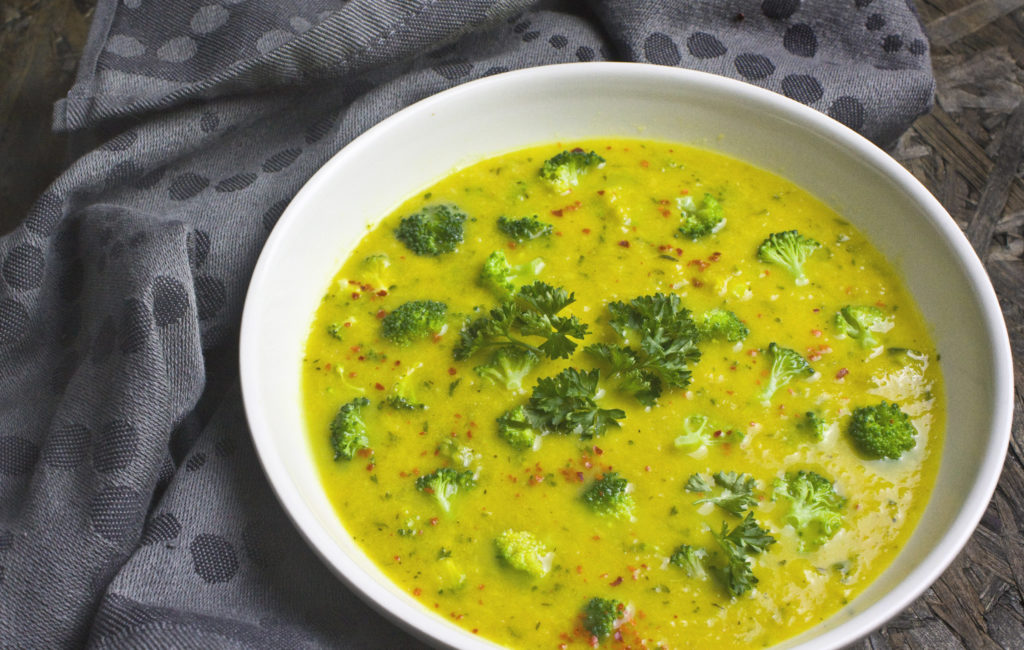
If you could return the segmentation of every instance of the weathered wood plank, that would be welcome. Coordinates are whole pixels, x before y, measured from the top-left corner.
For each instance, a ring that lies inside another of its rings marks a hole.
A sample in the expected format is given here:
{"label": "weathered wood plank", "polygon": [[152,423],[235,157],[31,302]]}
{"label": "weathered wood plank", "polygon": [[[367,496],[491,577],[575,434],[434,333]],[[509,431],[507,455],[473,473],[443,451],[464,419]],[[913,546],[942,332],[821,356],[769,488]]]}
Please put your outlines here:
{"label": "weathered wood plank", "polygon": [[984,260],[991,244],[996,223],[1000,220],[1008,198],[1011,185],[1017,177],[1018,166],[1024,159],[1024,102],[1022,102],[1011,116],[1000,137],[1000,143],[994,166],[991,170],[976,211],[966,230],[966,235],[980,257]]}
{"label": "weathered wood plank", "polygon": [[935,47],[947,46],[976,31],[996,20],[1024,6],[1024,0],[978,0],[978,1],[941,17],[926,25],[926,30],[931,44]]}

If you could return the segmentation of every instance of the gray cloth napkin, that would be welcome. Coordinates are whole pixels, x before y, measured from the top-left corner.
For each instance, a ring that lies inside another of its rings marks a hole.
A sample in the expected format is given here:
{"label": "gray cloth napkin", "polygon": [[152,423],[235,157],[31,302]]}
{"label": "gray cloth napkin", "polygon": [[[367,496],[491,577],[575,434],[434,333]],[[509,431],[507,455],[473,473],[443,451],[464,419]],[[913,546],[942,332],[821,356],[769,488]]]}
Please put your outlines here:
{"label": "gray cloth napkin", "polygon": [[535,2],[519,0],[100,0],[75,85],[55,109],[55,127],[73,132],[73,163],[39,199],[18,229],[0,240],[0,644],[24,647],[409,647],[417,643],[349,593],[303,543],[272,494],[255,457],[241,407],[235,350],[244,291],[261,246],[292,195],[332,154],[368,127],[410,103],[458,83],[512,69],[561,62],[616,59],[695,68],[745,80],[805,102],[886,146],[930,106],[933,85],[926,41],[910,3],[876,0],[651,1]]}

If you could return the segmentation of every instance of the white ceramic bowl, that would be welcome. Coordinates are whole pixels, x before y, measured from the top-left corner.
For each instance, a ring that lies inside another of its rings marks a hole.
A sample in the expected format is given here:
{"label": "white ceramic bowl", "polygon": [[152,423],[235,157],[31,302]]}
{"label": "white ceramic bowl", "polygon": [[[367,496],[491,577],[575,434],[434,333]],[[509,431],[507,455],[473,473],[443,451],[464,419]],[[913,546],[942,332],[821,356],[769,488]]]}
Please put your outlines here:
{"label": "white ceramic bowl", "polygon": [[306,438],[300,399],[300,362],[315,309],[330,279],[368,228],[391,212],[401,201],[457,169],[484,158],[538,143],[607,136],[638,137],[682,142],[721,152],[784,176],[819,197],[859,227],[900,270],[932,328],[947,386],[947,429],[940,471],[929,505],[907,546],[878,580],[837,615],[784,645],[832,649],[858,639],[903,609],[940,576],[972,534],[996,486],[1009,440],[1012,398],[1011,354],[998,303],[984,269],[948,213],[908,172],[867,140],[810,108],[754,86],[703,73],[642,64],[590,63],[527,69],[478,80],[426,99],[376,125],[339,152],[304,186],[285,211],[264,248],[250,284],[241,329],[241,378],[248,420],[262,464],[282,504],[316,553],[357,593],[396,622],[438,646],[492,647],[431,612],[391,584],[348,537],[322,490]]}

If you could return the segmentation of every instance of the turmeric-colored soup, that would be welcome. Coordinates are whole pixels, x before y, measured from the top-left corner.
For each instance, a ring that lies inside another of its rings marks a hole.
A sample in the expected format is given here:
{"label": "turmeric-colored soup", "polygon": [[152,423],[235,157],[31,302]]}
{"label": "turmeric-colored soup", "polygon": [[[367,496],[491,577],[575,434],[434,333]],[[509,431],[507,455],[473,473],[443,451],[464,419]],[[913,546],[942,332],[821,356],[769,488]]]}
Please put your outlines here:
{"label": "turmeric-colored soup", "polygon": [[[764,647],[787,639],[837,613],[889,565],[919,520],[938,468],[944,410],[936,352],[924,322],[896,272],[855,228],[825,205],[782,178],[711,152],[663,142],[613,139],[551,144],[509,153],[460,170],[405,202],[363,237],[331,283],[313,320],[303,362],[303,397],[310,443],[327,494],[348,531],[385,573],[426,608],[481,637],[516,648],[615,647]],[[340,206],[338,218],[364,220]]]}

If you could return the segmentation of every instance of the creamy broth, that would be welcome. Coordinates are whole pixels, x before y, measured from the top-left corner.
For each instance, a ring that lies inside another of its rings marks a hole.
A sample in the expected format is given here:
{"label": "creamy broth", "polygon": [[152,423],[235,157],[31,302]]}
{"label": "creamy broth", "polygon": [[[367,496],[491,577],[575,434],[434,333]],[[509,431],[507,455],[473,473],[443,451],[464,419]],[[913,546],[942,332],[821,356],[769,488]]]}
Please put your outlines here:
{"label": "creamy broth", "polygon": [[[303,397],[309,440],[327,494],[348,531],[387,575],[428,609],[489,640],[519,648],[603,646],[759,647],[781,642],[838,612],[890,564],[923,512],[938,467],[944,411],[938,362],[925,324],[896,272],[857,230],[824,204],[784,179],[715,153],[667,143],[626,140],[555,143],[503,155],[460,170],[404,203],[363,238],[331,284],[314,318],[303,362]],[[500,300],[477,281],[486,257],[500,249],[513,265],[543,260],[537,279],[575,294],[566,310],[590,329],[569,359],[543,359],[515,392],[479,377],[473,368],[488,361],[486,352],[458,362],[452,355],[465,319],[487,314]],[[653,407],[618,389],[605,364],[583,351],[588,344],[623,342],[609,324],[608,303],[657,293],[676,295],[696,320],[715,307],[734,312],[750,330],[742,342],[703,341],[687,388],[666,387]],[[497,435],[497,417],[528,400],[537,381],[568,368],[601,369],[599,407],[623,410],[625,417],[597,438],[547,433],[537,449],[517,450]],[[754,479],[752,517],[776,542],[748,559],[758,584],[735,597],[714,574],[724,555],[713,534],[744,520],[684,488],[696,472],[713,485],[713,472],[747,473]],[[821,545],[807,545],[787,522],[788,500],[776,497],[775,482],[800,469],[825,476],[844,499],[841,528]],[[916,444],[898,460],[868,460],[852,444],[847,432],[852,410],[884,400],[898,403],[917,429]],[[416,255],[394,235],[401,219],[440,203],[455,205],[467,215],[464,240],[455,251],[433,256]],[[402,347],[380,336],[384,317],[414,299],[446,303],[446,326],[435,335]],[[809,283],[800,286],[786,270],[757,258],[758,247],[770,233],[796,230],[822,244],[803,265]],[[507,530],[529,531],[551,551],[550,570],[540,578],[516,570],[496,556],[495,539]],[[329,428],[340,407],[357,397],[370,401],[361,411],[370,445],[349,460],[334,458]],[[606,162],[587,171],[567,193],[556,192],[537,173],[546,159],[575,146],[599,154]],[[630,518],[602,517],[580,499],[592,482],[611,472],[628,479],[635,507]],[[726,220],[719,230],[699,240],[679,236],[681,198],[715,196]],[[887,331],[875,333],[879,345],[866,347],[836,331],[835,315],[845,305],[871,305],[885,314]],[[772,342],[800,353],[815,372],[781,386],[767,403],[758,396],[770,373],[766,351]],[[453,496],[448,513],[416,480],[446,465],[474,473],[475,486]],[[616,633],[600,641],[584,629],[581,611],[594,596],[623,603]],[[497,228],[498,218],[534,216],[553,226],[552,234],[518,244]],[[707,550],[705,575],[692,577],[668,559],[681,544]],[[675,443],[694,416],[705,416],[717,434],[696,448]],[[398,411],[384,404],[400,381],[428,408]],[[820,413],[827,425],[820,441],[805,430],[806,412]],[[369,273],[363,259],[384,253],[391,264],[380,277]],[[462,447],[467,467],[450,451]]]}

